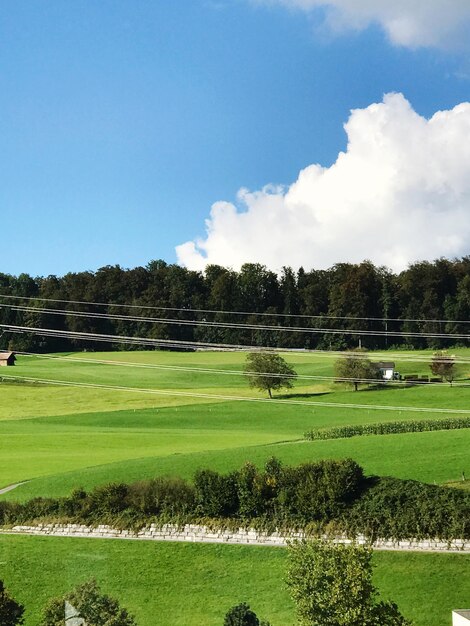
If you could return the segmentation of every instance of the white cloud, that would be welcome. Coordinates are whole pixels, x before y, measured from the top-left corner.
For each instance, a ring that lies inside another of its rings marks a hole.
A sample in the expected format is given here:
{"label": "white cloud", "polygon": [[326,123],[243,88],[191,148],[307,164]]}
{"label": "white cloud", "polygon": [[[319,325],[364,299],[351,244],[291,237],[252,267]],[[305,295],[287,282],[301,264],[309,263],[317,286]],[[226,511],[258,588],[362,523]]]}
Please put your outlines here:
{"label": "white cloud", "polygon": [[470,0],[251,0],[258,3],[282,4],[288,7],[299,8],[308,12],[320,8],[327,9],[327,21],[333,29],[362,29],[373,23],[380,24],[394,44],[413,47],[420,46],[455,46],[458,41],[463,42],[467,34],[470,20]]}
{"label": "white cloud", "polygon": [[463,103],[451,110],[437,112],[429,121],[417,114],[402,94],[387,94],[381,103],[353,111],[345,127],[348,138],[348,147],[328,169],[312,164],[301,171],[296,182],[286,188],[268,186],[257,192],[241,190],[238,195],[238,206],[229,202],[215,202],[206,221],[206,237],[176,247],[179,263],[193,269],[203,269],[208,262],[238,268],[245,262],[260,262],[276,270],[285,265],[309,268],[326,268],[338,262],[360,262],[366,258],[400,271],[413,261],[470,254],[470,103]]}

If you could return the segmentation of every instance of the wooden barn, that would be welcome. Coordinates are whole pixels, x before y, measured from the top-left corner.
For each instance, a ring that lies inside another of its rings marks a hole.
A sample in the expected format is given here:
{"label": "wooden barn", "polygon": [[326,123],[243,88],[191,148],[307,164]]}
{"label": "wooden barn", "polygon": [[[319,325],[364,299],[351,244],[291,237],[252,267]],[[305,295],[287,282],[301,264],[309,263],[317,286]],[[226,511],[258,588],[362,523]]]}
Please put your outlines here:
{"label": "wooden barn", "polygon": [[11,366],[15,365],[16,357],[15,358],[14,352],[0,352],[0,366]]}

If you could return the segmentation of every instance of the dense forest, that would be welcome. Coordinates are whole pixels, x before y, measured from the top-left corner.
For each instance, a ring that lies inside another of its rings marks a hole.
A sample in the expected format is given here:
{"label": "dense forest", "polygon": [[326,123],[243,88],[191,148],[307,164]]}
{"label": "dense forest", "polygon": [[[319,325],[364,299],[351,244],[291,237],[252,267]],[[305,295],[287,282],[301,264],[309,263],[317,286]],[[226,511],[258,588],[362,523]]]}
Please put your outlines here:
{"label": "dense forest", "polygon": [[[438,348],[468,344],[467,334],[470,317],[470,256],[455,260],[440,259],[433,262],[420,262],[397,274],[366,261],[359,264],[340,263],[327,270],[311,270],[284,268],[279,275],[258,264],[244,264],[239,272],[211,264],[201,273],[159,260],[150,262],[146,267],[124,269],[119,266],[106,266],[94,272],[69,273],[63,276],[33,277],[26,274],[15,276],[0,273],[0,348],[21,351],[49,351],[146,348],[142,340],[132,345],[121,340],[105,343],[94,338],[71,337],[70,332],[101,334],[153,339],[180,342],[207,342],[240,345],[290,347],[314,349],[341,349],[361,345],[370,349],[391,347]],[[56,337],[37,330],[28,333],[23,327],[57,330]]]}

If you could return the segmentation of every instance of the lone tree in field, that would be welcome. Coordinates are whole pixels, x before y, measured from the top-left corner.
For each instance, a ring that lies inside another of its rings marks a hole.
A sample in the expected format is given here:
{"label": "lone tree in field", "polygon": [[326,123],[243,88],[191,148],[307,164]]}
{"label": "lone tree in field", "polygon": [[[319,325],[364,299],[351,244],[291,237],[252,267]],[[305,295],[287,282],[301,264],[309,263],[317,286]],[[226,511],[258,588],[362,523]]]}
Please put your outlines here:
{"label": "lone tree in field", "polygon": [[277,391],[283,387],[289,389],[293,387],[293,381],[298,375],[287,362],[278,353],[262,352],[254,352],[247,355],[244,373],[248,376],[250,386],[268,392],[270,398],[272,398],[272,390]]}
{"label": "lone tree in field", "polygon": [[369,383],[377,380],[380,376],[379,370],[376,364],[372,363],[368,357],[366,351],[356,349],[355,351],[347,352],[336,361],[334,366],[335,372],[336,382],[344,382],[354,386],[356,392],[360,383]]}
{"label": "lone tree in field", "polygon": [[23,615],[24,611],[24,607],[11,597],[9,593],[5,588],[2,580],[0,580],[0,624],[3,626],[18,626],[24,623]]}
{"label": "lone tree in field", "polygon": [[431,362],[429,366],[433,374],[450,383],[455,379],[456,370],[455,357],[444,350],[434,352]]}
{"label": "lone tree in field", "polygon": [[65,619],[66,603],[76,609],[78,616],[84,620],[87,626],[137,626],[135,620],[125,609],[121,608],[117,600],[102,593],[95,580],[90,580],[77,587],[71,592],[62,597],[51,600],[45,610],[40,626],[63,626]]}
{"label": "lone tree in field", "polygon": [[401,615],[395,603],[378,601],[378,592],[372,583],[372,549],[355,544],[347,545],[337,545],[319,540],[308,542],[295,542],[289,546],[289,565],[287,581],[296,607],[300,626],[411,626],[410,622]]}

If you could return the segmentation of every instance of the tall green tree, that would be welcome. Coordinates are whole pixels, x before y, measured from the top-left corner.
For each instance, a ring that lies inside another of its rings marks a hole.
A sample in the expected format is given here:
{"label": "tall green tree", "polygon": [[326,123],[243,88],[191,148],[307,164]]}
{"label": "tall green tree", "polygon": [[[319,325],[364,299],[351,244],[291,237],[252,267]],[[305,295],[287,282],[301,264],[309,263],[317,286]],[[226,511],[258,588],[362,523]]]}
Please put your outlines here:
{"label": "tall green tree", "polygon": [[347,545],[337,545],[319,540],[295,542],[289,546],[289,561],[287,582],[296,607],[300,626],[409,626],[411,623],[401,615],[395,603],[378,601],[378,592],[372,582],[372,549],[355,544]]}
{"label": "tall green tree", "polygon": [[377,380],[380,375],[377,365],[371,362],[367,355],[366,351],[357,349],[355,351],[347,352],[336,361],[334,365],[336,381],[353,385],[356,392],[360,384],[369,383]]}
{"label": "tall green tree", "polygon": [[333,316],[329,321],[329,325],[337,329],[344,328],[346,333],[342,336],[330,337],[330,341],[334,341],[337,345],[339,340],[343,341],[348,346],[352,346],[356,339],[346,332],[350,329],[367,331],[364,338],[370,347],[375,347],[378,339],[367,332],[377,330],[377,321],[369,318],[378,318],[382,317],[383,310],[381,301],[383,289],[383,282],[382,271],[378,269],[368,260],[358,264],[341,263],[334,266],[331,271],[331,279],[329,289],[329,307],[328,314]]}
{"label": "tall green tree", "polygon": [[245,367],[245,373],[248,377],[250,386],[268,392],[269,398],[272,398],[272,390],[277,391],[284,387],[288,389],[293,387],[293,380],[298,376],[295,371],[278,353],[262,352],[254,352],[247,355]]}
{"label": "tall green tree", "polygon": [[445,380],[451,383],[455,379],[456,369],[455,357],[444,350],[439,350],[434,353],[429,367],[434,375],[441,377],[441,380]]}

